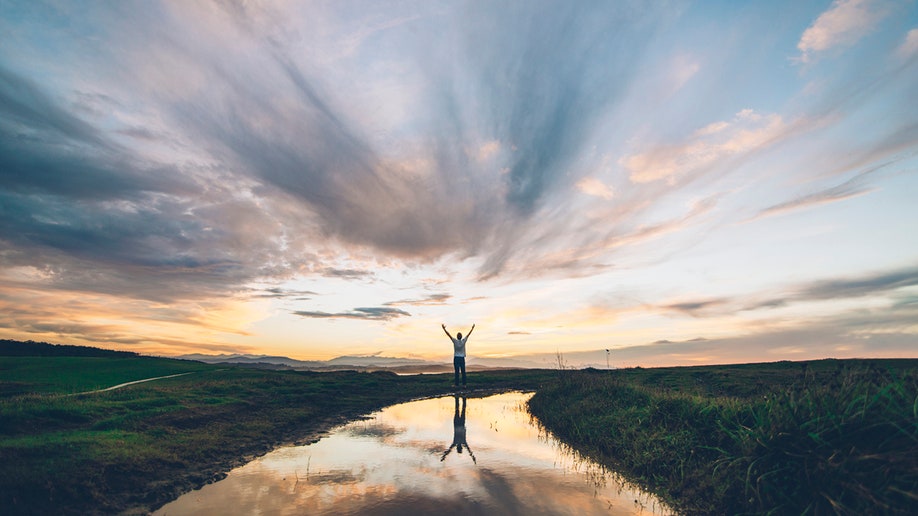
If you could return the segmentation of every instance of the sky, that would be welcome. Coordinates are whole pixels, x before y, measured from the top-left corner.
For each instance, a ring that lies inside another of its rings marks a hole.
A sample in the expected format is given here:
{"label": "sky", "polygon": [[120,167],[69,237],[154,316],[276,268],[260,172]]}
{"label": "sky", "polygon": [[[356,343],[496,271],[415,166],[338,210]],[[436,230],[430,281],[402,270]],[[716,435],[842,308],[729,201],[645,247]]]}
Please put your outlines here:
{"label": "sky", "polygon": [[350,354],[450,361],[453,348],[439,326],[466,333],[474,322],[469,363],[494,359],[613,367],[704,364],[856,357],[918,357],[918,7],[914,1],[868,0],[747,2],[723,1],[174,1],[77,2],[0,0],[0,338],[87,345],[159,355],[249,353],[319,360]]}

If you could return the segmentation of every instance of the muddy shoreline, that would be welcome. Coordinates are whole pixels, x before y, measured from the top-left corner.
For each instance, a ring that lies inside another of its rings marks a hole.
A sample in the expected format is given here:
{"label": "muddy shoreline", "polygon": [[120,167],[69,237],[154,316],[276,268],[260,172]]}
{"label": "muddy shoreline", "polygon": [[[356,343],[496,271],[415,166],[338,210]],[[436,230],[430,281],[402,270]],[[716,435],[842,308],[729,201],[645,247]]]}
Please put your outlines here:
{"label": "muddy shoreline", "polygon": [[[115,508],[116,513],[125,516],[148,515],[181,496],[209,484],[222,480],[232,470],[242,466],[278,448],[286,446],[303,446],[317,442],[328,435],[337,428],[351,422],[367,418],[371,414],[388,406],[419,400],[453,395],[456,391],[444,388],[443,392],[426,395],[401,398],[368,410],[352,411],[305,423],[299,427],[282,431],[272,438],[261,443],[250,444],[237,449],[231,454],[216,459],[213,463],[196,465],[173,470],[172,481],[166,480],[159,481],[137,488],[145,490],[143,496],[132,496],[128,493],[121,504]],[[531,392],[531,389],[506,388],[484,388],[461,391],[463,395],[472,398],[489,396],[514,391]]]}
{"label": "muddy shoreline", "polygon": [[259,444],[250,444],[234,450],[223,457],[217,457],[212,463],[174,469],[171,476],[172,480],[161,480],[148,484],[136,486],[142,495],[125,494],[123,502],[113,507],[118,515],[132,516],[149,514],[182,495],[225,478],[230,471],[283,446],[297,446],[315,443],[343,424],[363,418],[377,409],[371,411],[340,415],[304,425],[298,429],[286,431],[272,439]]}

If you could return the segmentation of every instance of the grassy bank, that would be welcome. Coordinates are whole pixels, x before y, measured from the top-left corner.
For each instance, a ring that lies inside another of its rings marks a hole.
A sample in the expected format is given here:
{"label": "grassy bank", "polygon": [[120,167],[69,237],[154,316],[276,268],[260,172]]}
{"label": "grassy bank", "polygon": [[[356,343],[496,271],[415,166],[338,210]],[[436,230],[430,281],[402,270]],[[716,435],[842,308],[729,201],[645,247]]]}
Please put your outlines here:
{"label": "grassy bank", "polygon": [[826,360],[817,362],[604,371],[559,371],[558,381],[539,390],[530,402],[530,409],[548,429],[573,446],[656,491],[687,513],[711,514],[762,513],[791,514],[909,514],[918,503],[918,360]]}
{"label": "grassy bank", "polygon": [[[0,503],[6,514],[76,514],[141,512],[162,504],[283,443],[309,441],[336,424],[399,401],[445,393],[450,389],[451,375],[397,376],[391,373],[308,373],[213,367],[195,363],[147,358],[35,357],[6,357],[2,359],[4,390],[0,402]],[[536,388],[553,375],[544,371],[510,371],[470,375],[470,385],[483,389]],[[134,380],[189,371],[193,374],[135,385],[114,391],[73,396],[68,394]]]}
{"label": "grassy bank", "polygon": [[[908,513],[918,500],[918,360],[831,361],[602,371],[501,371],[472,373],[469,382],[477,389],[534,389],[530,409],[548,429],[579,451],[615,468],[689,513]],[[219,367],[191,362],[128,356],[124,357],[0,357],[0,505],[7,514],[75,514],[143,512],[222,475],[230,469],[283,443],[311,441],[338,423],[403,400],[448,393],[452,375],[397,376],[391,373],[310,373]],[[139,379],[187,372],[191,374],[94,394],[73,394]]]}

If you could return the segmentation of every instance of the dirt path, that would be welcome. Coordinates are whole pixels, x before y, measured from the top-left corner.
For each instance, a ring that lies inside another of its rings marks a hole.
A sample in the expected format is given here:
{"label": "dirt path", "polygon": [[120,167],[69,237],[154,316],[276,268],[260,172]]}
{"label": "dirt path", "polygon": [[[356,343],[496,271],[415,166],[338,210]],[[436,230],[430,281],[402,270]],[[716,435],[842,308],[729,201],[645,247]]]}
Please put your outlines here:
{"label": "dirt path", "polygon": [[136,384],[157,380],[182,376],[194,373],[195,371],[188,372],[164,376],[150,378],[133,381],[120,384],[107,388],[68,394],[68,396],[72,396],[86,394],[90,394],[110,391]]}

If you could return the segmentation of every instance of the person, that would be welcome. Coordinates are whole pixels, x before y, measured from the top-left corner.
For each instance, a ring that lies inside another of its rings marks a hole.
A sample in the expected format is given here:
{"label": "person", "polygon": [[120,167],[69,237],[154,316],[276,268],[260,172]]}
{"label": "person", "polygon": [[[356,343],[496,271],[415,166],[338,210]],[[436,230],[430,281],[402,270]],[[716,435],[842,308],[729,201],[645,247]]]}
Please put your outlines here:
{"label": "person", "polygon": [[458,332],[455,338],[449,333],[444,324],[440,324],[443,330],[452,341],[454,348],[454,369],[455,375],[454,386],[459,387],[460,370],[462,379],[462,386],[466,387],[466,367],[465,363],[466,351],[466,343],[472,332],[476,328],[474,323],[467,335],[463,338],[462,333]]}
{"label": "person", "polygon": [[466,406],[467,400],[465,396],[462,397],[462,405],[460,413],[459,399],[459,395],[455,393],[455,409],[453,422],[454,424],[454,438],[449,448],[441,456],[442,463],[454,448],[461,454],[464,446],[475,464],[477,464],[475,457],[467,442],[466,429]]}

